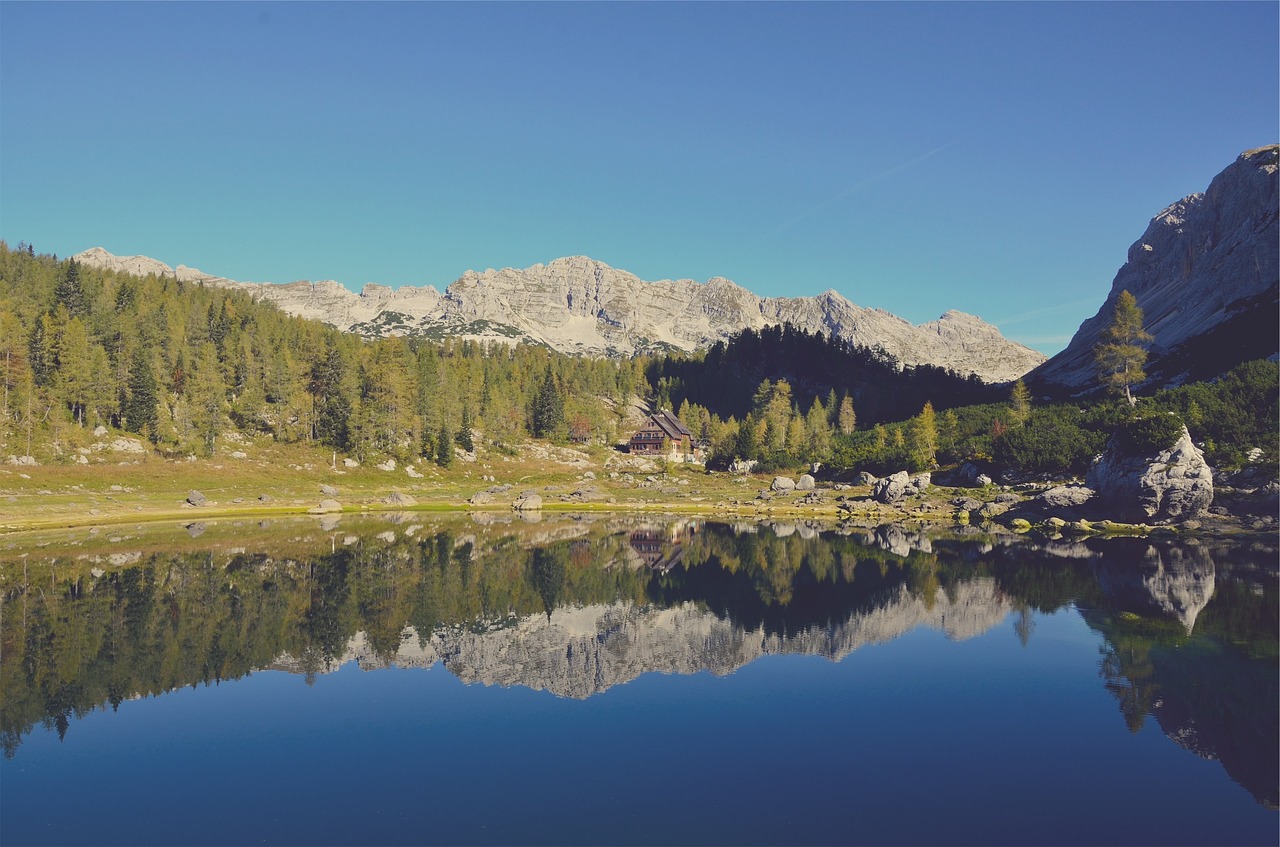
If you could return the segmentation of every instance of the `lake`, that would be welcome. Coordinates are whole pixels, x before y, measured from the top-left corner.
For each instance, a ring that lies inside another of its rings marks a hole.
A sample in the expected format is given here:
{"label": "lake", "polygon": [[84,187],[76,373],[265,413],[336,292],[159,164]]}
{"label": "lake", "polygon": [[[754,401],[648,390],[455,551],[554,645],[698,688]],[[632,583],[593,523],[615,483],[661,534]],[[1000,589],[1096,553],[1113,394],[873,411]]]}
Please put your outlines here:
{"label": "lake", "polygon": [[735,524],[625,516],[454,519],[418,514],[96,530],[0,541],[0,734],[0,843],[9,844],[1276,844],[1280,793],[1276,544],[925,535],[893,527],[843,532],[804,524]]}

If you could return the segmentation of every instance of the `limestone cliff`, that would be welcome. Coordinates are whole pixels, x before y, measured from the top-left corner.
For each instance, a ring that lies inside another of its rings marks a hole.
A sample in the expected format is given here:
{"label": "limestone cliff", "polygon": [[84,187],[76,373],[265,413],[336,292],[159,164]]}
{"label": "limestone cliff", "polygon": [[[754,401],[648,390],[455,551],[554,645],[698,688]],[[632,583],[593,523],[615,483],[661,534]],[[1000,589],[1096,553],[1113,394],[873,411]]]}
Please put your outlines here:
{"label": "limestone cliff", "polygon": [[1094,389],[1097,384],[1093,353],[1101,331],[1109,324],[1119,294],[1128,289],[1144,313],[1146,330],[1153,335],[1148,368],[1152,386],[1215,376],[1242,361],[1274,355],[1280,347],[1280,330],[1277,326],[1277,292],[1280,285],[1280,240],[1277,233],[1277,175],[1280,146],[1272,145],[1245,152],[1213,180],[1205,193],[1186,196],[1154,217],[1143,236],[1129,248],[1127,260],[1114,279],[1110,294],[1096,315],[1083,323],[1066,349],[1035,370],[1027,379],[1044,387],[1058,386],[1079,390]]}
{"label": "limestone cliff", "polygon": [[358,295],[331,281],[278,284],[235,282],[180,265],[175,269],[147,257],[117,257],[98,247],[74,257],[85,264],[139,273],[169,274],[187,281],[240,289],[296,315],[321,320],[341,329],[374,336],[398,334],[535,342],[569,354],[626,355],[640,351],[697,349],[742,331],[787,322],[809,331],[832,335],[863,347],[880,348],[905,365],[937,365],[992,382],[1012,381],[1045,360],[1042,354],[1004,338],[996,328],[971,315],[949,310],[937,320],[917,326],[882,310],[859,307],[832,290],[815,297],[763,298],[719,276],[702,284],[688,279],[650,282],[587,257],[573,256],[526,268],[466,272],[442,293],[432,287],[366,285]]}

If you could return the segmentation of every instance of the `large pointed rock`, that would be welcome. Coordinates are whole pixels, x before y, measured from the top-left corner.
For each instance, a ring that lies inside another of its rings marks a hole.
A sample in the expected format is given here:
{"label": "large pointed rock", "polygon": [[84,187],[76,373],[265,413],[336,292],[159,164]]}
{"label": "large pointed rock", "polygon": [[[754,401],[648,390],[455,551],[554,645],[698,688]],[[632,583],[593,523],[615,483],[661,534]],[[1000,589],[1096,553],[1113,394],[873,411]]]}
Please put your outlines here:
{"label": "large pointed rock", "polygon": [[1097,459],[1088,474],[1086,484],[1115,516],[1122,519],[1161,522],[1178,522],[1200,517],[1213,501],[1213,474],[1202,453],[1195,445],[1185,426],[1172,448],[1146,455],[1127,449],[1120,438],[1113,437],[1103,455]]}

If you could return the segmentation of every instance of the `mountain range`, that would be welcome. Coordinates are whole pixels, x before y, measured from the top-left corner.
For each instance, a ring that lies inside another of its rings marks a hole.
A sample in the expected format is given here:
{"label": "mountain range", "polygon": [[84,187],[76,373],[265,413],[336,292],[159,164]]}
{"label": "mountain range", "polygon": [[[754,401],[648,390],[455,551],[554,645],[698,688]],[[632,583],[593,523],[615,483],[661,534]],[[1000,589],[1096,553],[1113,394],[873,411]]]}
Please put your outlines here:
{"label": "mountain range", "polygon": [[563,353],[590,355],[628,355],[638,352],[700,349],[749,329],[788,323],[805,330],[835,336],[857,346],[878,349],[905,366],[935,365],[990,382],[1012,381],[1046,360],[1043,354],[1004,338],[997,328],[972,315],[950,310],[936,320],[916,326],[886,311],[857,306],[832,289],[814,297],[763,298],[720,276],[701,283],[687,279],[650,282],[587,257],[572,256],[522,269],[468,271],[442,291],[430,286],[392,288],[370,282],[358,295],[333,280],[280,284],[233,281],[182,265],[174,267],[144,256],[115,256],[99,246],[73,257],[82,264],[142,275],[168,275],[184,281],[236,289],[276,305],[289,314],[320,320],[340,329],[368,336],[415,335],[540,343]]}
{"label": "mountain range", "polygon": [[367,336],[412,335],[539,343],[568,354],[615,355],[703,348],[744,331],[785,323],[886,354],[903,366],[935,365],[994,384],[1025,376],[1036,391],[1051,394],[1087,394],[1098,390],[1093,352],[1123,290],[1135,296],[1150,335],[1147,389],[1211,378],[1246,360],[1275,356],[1280,349],[1280,246],[1277,193],[1280,144],[1248,150],[1213,179],[1205,192],[1188,195],[1159,212],[1129,251],[1100,310],[1082,324],[1069,345],[1052,359],[1003,337],[997,328],[972,315],[950,310],[936,320],[916,326],[884,310],[860,307],[833,290],[811,297],[760,297],[727,279],[647,281],[585,256],[571,256],[523,269],[468,271],[445,288],[367,284],[358,295],[332,280],[283,284],[240,282],[141,256],[115,256],[98,246],[73,257],[85,265],[242,290],[285,311]]}

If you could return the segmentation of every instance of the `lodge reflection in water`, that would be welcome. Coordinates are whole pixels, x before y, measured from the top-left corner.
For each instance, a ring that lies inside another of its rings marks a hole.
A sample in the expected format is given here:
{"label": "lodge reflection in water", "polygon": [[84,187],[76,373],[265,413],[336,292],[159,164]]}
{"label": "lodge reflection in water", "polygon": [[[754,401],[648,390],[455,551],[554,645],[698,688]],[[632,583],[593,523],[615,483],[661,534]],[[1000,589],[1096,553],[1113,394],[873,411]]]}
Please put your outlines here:
{"label": "lodge reflection in water", "polygon": [[1136,731],[1150,715],[1180,746],[1217,760],[1262,803],[1277,804],[1276,582],[1273,550],[1232,550],[1125,539],[1104,542],[944,541],[890,527],[854,536],[794,524],[733,526],[698,522],[643,523],[600,519],[482,527],[467,523],[326,536],[320,551],[162,553],[100,561],[70,556],[5,563],[0,721],[7,756],[17,755],[22,737],[40,723],[65,735],[73,716],[130,699],[274,668],[313,677],[353,660],[363,667],[443,665],[463,681],[527,687],[582,699],[649,672],[727,674],[767,654],[812,654],[838,660],[865,645],[886,642],[922,626],[955,639],[971,638],[1011,621],[1014,638],[1033,639],[1033,615],[1075,605],[1106,643],[1099,680],[1116,697],[1123,719]]}

